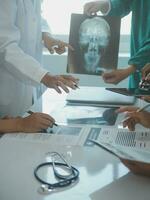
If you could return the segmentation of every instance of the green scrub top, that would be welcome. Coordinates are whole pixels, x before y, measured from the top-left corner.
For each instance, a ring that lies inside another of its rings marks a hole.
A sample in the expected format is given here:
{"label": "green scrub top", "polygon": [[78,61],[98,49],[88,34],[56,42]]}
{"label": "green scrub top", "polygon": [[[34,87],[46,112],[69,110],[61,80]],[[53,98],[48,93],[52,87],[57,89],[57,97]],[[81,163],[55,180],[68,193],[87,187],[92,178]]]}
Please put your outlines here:
{"label": "green scrub top", "polygon": [[131,40],[130,38],[131,46],[131,50],[130,48],[131,56],[128,63],[130,65],[135,65],[137,69],[135,73],[131,75],[130,76],[129,83],[129,87],[132,88],[138,88],[138,85],[141,78],[141,72],[140,74],[141,69],[145,64],[150,63],[150,0],[111,0],[111,10],[108,14],[114,16],[119,16],[123,17],[127,15],[131,12],[132,12],[131,34]]}

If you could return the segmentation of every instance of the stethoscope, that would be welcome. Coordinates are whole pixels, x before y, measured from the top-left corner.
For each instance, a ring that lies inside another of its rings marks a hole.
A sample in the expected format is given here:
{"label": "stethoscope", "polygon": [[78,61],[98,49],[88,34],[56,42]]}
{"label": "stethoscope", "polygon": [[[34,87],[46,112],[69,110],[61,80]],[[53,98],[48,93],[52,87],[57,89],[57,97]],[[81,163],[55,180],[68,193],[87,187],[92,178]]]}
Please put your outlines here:
{"label": "stethoscope", "polygon": [[[35,168],[34,173],[35,178],[42,184],[38,190],[39,193],[44,194],[48,194],[55,191],[60,188],[68,186],[74,183],[79,177],[79,170],[74,167],[68,164],[64,158],[59,153],[55,152],[49,152],[49,156],[51,157],[51,162],[45,162],[40,164]],[[54,175],[58,181],[55,183],[51,183],[44,180],[38,175],[38,171],[45,166],[47,166],[52,167],[54,174]],[[57,169],[58,166],[59,170],[61,168],[67,172],[67,175],[61,174]],[[62,162],[55,161],[58,160],[58,157]],[[57,156],[57,159],[56,158]]]}

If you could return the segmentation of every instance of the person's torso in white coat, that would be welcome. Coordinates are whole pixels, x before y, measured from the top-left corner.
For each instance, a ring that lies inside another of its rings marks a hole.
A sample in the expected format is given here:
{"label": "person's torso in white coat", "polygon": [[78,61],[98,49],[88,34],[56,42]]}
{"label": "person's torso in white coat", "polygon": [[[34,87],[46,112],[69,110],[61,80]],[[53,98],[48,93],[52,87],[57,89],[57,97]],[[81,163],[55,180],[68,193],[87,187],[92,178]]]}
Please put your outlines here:
{"label": "person's torso in white coat", "polygon": [[35,86],[39,84],[42,77],[46,72],[46,70],[42,69],[40,65],[41,58],[42,52],[42,42],[41,19],[41,4],[40,0],[0,0],[0,49],[1,53],[0,72],[0,116],[9,115],[16,116],[21,114],[25,112],[32,104],[32,99],[33,85]]}

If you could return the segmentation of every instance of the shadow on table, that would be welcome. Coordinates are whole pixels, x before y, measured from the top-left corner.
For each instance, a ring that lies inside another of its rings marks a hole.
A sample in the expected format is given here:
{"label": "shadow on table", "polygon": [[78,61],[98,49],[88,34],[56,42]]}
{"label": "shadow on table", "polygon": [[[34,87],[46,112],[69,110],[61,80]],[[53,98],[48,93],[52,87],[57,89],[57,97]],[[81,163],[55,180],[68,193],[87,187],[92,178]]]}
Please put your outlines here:
{"label": "shadow on table", "polygon": [[101,199],[112,200],[142,200],[140,199],[149,200],[150,198],[150,178],[139,176],[135,175],[131,173],[128,173],[128,174],[113,182],[105,187],[101,189],[96,191],[90,195],[91,200],[97,200]]}

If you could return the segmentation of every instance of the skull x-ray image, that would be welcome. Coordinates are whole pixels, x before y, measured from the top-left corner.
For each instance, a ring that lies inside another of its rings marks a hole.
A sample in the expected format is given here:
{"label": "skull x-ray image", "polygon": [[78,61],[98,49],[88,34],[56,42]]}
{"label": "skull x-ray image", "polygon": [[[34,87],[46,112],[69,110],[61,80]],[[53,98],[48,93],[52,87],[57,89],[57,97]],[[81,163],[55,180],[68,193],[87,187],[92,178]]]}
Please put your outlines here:
{"label": "skull x-ray image", "polygon": [[120,35],[120,24],[121,20],[117,17],[101,16],[96,16],[88,17],[84,15],[80,14],[72,14],[71,19],[69,42],[75,49],[74,51],[69,50],[68,54],[68,58],[67,71],[70,73],[88,74],[101,75],[103,72],[117,68],[118,60],[118,55]]}

